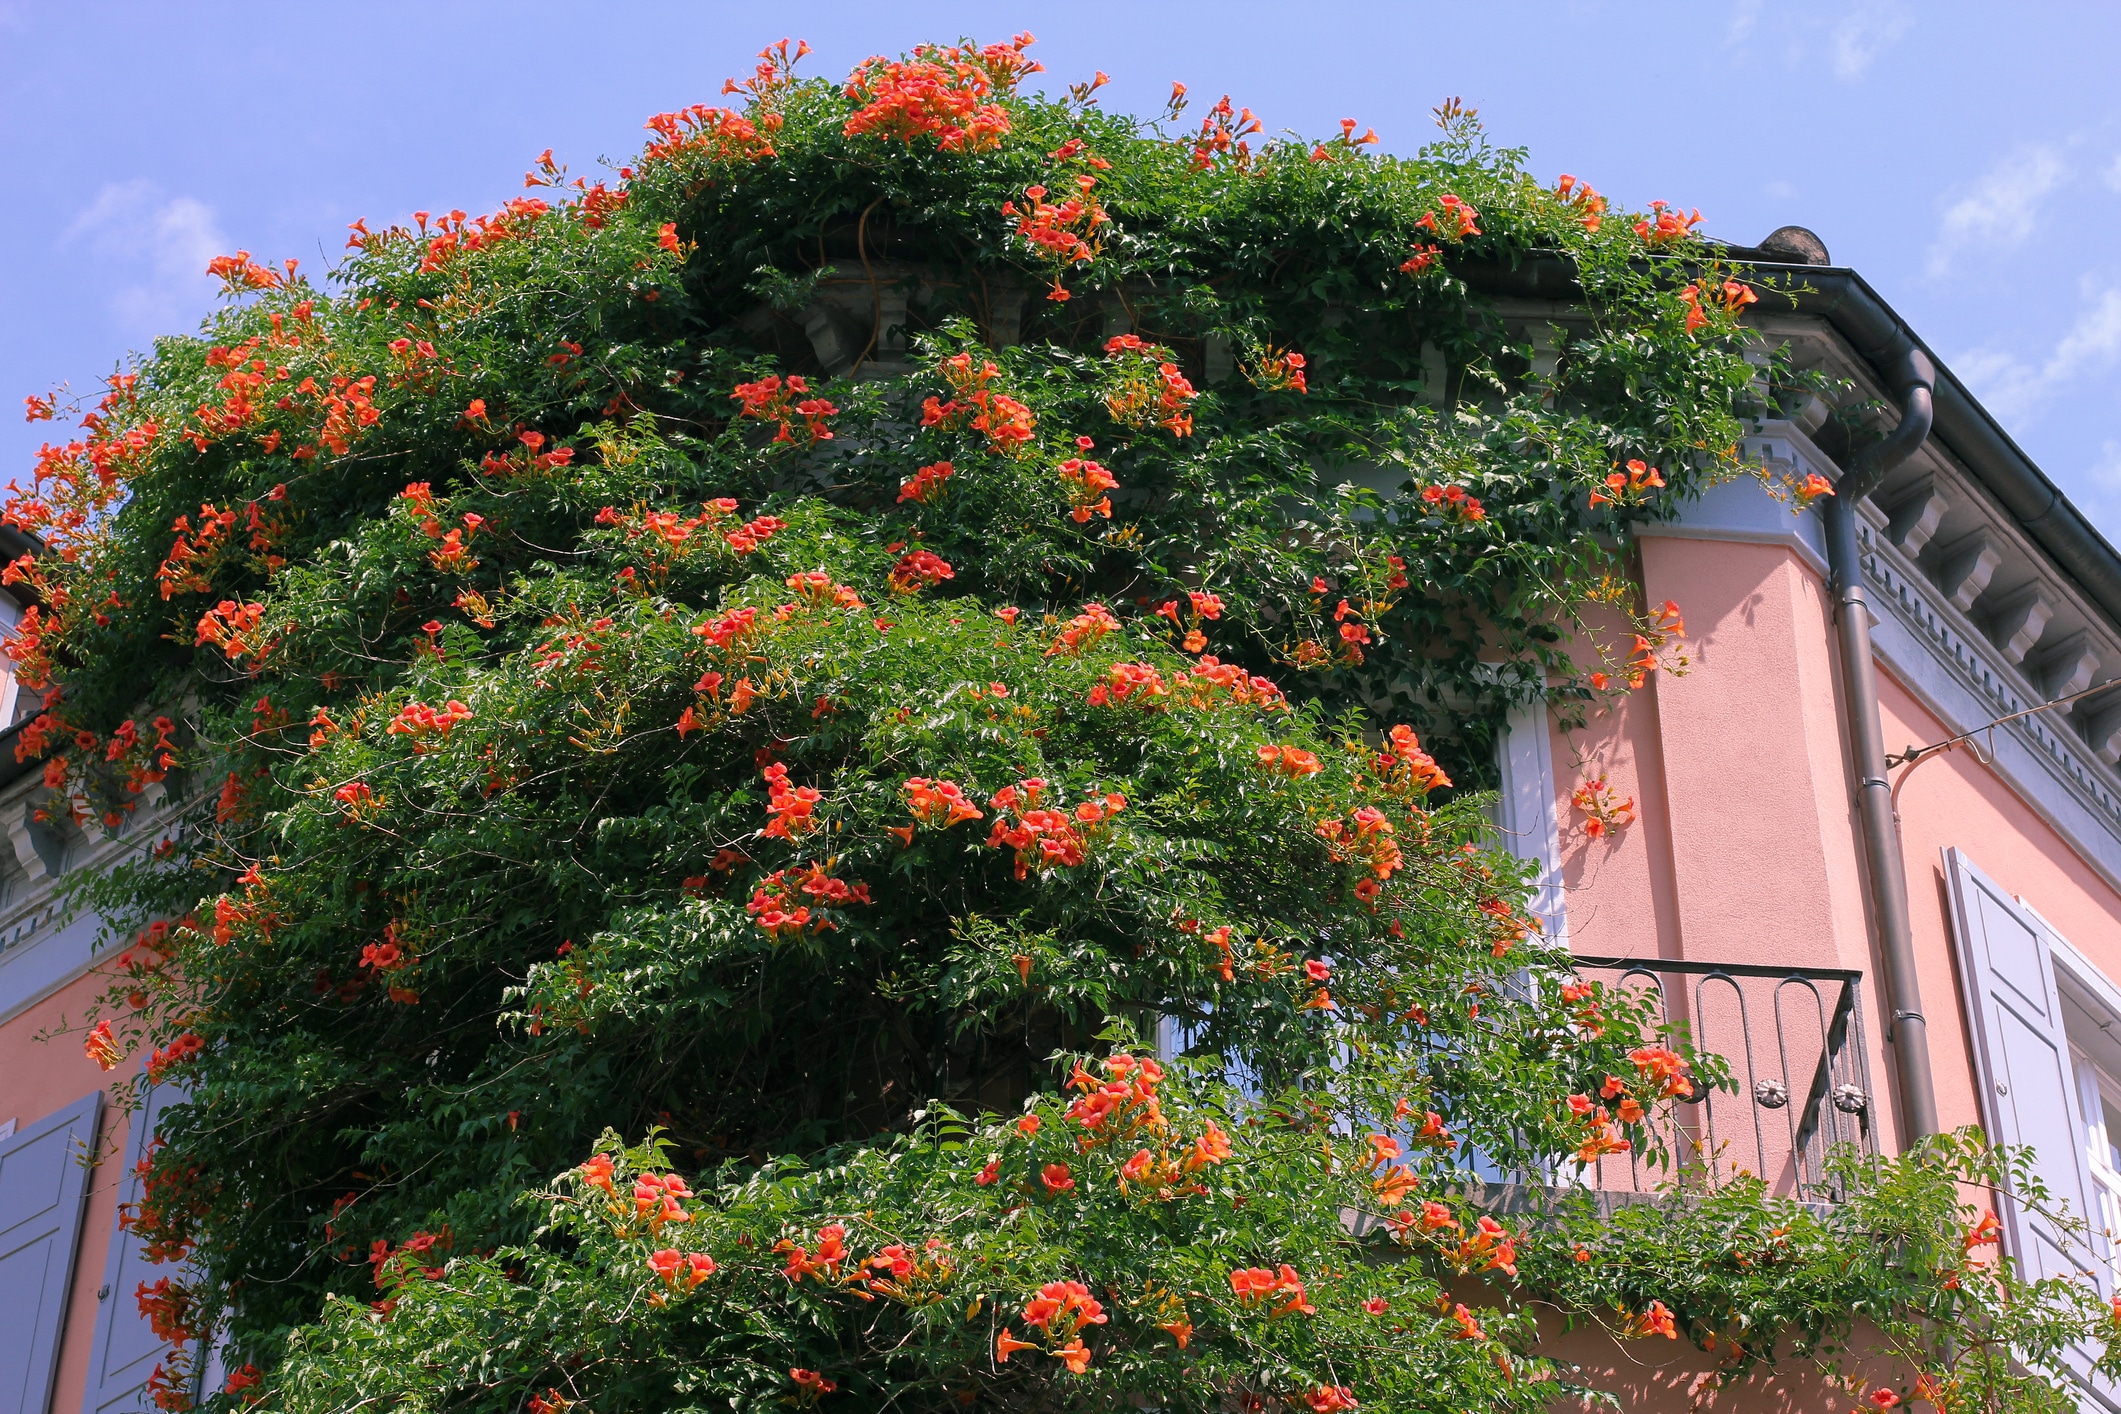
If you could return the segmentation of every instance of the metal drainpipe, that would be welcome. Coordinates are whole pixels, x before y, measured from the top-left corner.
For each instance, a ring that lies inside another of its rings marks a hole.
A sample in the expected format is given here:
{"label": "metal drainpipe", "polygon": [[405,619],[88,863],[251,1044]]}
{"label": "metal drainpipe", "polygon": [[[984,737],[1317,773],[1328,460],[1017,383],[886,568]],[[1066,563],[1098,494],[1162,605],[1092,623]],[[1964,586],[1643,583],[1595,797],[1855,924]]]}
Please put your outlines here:
{"label": "metal drainpipe", "polygon": [[1891,1020],[1889,1035],[1904,1118],[1912,1139],[1936,1134],[1939,1124],[1910,924],[1902,850],[1886,770],[1868,611],[1857,535],[1858,503],[1926,440],[1932,424],[1935,368],[1902,329],[1888,352],[1890,374],[1903,414],[1894,432],[1853,458],[1831,497],[1824,500],[1829,563],[1853,760],[1857,773],[1857,804],[1880,941]]}

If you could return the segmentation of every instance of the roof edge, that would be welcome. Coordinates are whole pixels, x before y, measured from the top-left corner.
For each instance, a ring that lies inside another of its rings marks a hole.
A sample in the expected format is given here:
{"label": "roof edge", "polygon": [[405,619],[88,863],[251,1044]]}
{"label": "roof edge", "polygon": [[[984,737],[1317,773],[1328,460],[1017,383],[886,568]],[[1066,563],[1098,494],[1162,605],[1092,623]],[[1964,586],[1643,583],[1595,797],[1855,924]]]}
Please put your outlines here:
{"label": "roof edge", "polygon": [[1848,268],[1749,262],[1763,285],[1791,297],[1797,312],[1822,317],[1847,339],[1856,352],[1876,369],[1908,343],[1928,354],[1937,367],[1934,437],[1941,438],[2018,524],[2107,616],[2121,628],[2121,554],[2101,535],[1936,354],[1857,272]]}
{"label": "roof edge", "polygon": [[[1941,439],[2053,563],[2121,630],[2121,556],[1897,312],[1851,267],[1788,263],[1756,248],[1720,245],[1719,253],[1745,266],[1762,286],[1790,299],[1794,312],[1823,318],[1883,379],[1887,364],[1911,347],[1923,350],[1937,367],[1933,439]],[[1571,264],[1557,257],[1540,257],[1512,266],[1467,263],[1453,269],[1472,285],[1487,292],[1542,298],[1581,298]]]}

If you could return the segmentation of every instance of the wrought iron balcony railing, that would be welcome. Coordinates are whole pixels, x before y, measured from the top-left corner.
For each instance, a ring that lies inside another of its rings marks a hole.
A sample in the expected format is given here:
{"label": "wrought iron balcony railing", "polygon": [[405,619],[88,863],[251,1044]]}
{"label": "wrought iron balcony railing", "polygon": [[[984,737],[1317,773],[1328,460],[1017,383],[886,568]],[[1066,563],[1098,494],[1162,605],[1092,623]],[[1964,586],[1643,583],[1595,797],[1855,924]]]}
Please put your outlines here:
{"label": "wrought iron balcony railing", "polygon": [[1846,1143],[1867,1156],[1878,1152],[1859,971],[1680,960],[1577,956],[1578,974],[1611,987],[1651,989],[1658,1016],[1680,1026],[1695,1048],[1724,1058],[1736,1091],[1703,1085],[1674,1107],[1658,1132],[1674,1169],[1660,1166],[1639,1152],[1611,1156],[1582,1168],[1578,1181],[1603,1190],[1642,1192],[1679,1178],[1715,1181],[1746,1173],[1762,1177],[1772,1189],[1815,1202],[1839,1198],[1822,1162],[1830,1149]]}

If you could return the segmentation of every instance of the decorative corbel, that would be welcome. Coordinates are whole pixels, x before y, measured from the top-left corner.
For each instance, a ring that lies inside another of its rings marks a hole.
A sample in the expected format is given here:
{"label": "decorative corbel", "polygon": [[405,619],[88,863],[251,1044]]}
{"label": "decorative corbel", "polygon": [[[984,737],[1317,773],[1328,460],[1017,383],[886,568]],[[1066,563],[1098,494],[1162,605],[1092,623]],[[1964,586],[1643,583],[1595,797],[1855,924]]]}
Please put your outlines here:
{"label": "decorative corbel", "polygon": [[1911,559],[1919,556],[1934,535],[1948,506],[1948,502],[1938,487],[1934,476],[1925,474],[1895,498],[1887,508],[1889,519],[1887,534],[1892,543]]}
{"label": "decorative corbel", "polygon": [[1960,537],[1945,548],[1940,558],[1936,583],[1952,604],[1962,612],[1968,612],[1985,591],[2002,560],[2002,553],[1986,527],[1979,527]]}

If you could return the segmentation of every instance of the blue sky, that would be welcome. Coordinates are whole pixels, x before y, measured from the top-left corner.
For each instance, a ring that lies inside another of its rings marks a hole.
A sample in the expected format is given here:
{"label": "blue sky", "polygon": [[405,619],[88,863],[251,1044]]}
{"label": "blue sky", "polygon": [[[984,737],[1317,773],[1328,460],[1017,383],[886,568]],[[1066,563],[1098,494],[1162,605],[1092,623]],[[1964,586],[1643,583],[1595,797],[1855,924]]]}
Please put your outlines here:
{"label": "blue sky", "polygon": [[1176,78],[1207,99],[1226,91],[1276,129],[1329,133],[1344,116],[1376,127],[1389,150],[1412,151],[1430,132],[1428,109],[1452,94],[1479,108],[1498,142],[1527,147],[1540,174],[1576,173],[1631,206],[1662,198],[1702,210],[1709,233],[1750,243],[1782,223],[1807,224],[1890,300],[2110,538],[2121,542],[2121,86],[2121,5],[2084,3],[1953,4],[1937,0],[1698,0],[1694,3],[1435,4],[1422,0],[1136,3],[593,3],[133,4],[0,0],[0,142],[14,191],[0,246],[0,477],[23,475],[42,433],[11,410],[60,382],[83,390],[159,333],[191,329],[212,302],[205,261],[240,246],[259,256],[329,263],[354,218],[397,219],[416,209],[489,209],[519,190],[528,161],[548,145],[578,173],[636,150],[648,114],[713,97],[767,43],[788,33],[813,43],[807,71],[839,77],[864,56],[929,39],[1033,30],[1053,83],[1109,72],[1108,105],[1154,111]]}

